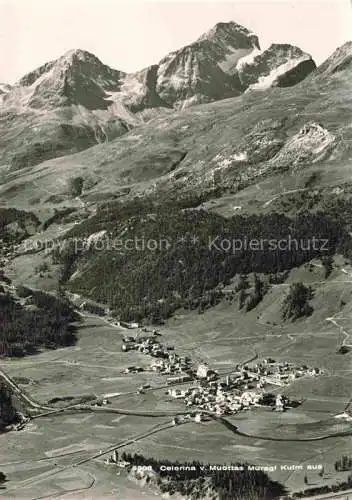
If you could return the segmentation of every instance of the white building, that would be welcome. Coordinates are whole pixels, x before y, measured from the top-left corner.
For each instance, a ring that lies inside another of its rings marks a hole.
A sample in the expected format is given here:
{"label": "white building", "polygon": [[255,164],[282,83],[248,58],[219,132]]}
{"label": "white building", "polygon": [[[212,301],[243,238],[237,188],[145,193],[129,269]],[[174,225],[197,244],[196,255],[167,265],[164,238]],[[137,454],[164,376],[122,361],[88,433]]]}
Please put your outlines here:
{"label": "white building", "polygon": [[170,389],[169,392],[170,396],[177,399],[184,398],[185,396],[185,391],[179,389],[173,388],[174,389]]}
{"label": "white building", "polygon": [[217,404],[215,407],[215,411],[217,415],[223,415],[224,413],[223,407],[222,409],[221,406]]}
{"label": "white building", "polygon": [[282,396],[279,394],[278,394],[276,399],[275,406],[275,410],[278,411],[283,411],[284,409],[284,405],[282,400]]}
{"label": "white building", "polygon": [[247,407],[254,404],[258,404],[260,400],[261,396],[260,394],[253,392],[245,392],[243,393],[242,393],[240,401],[244,407]]}
{"label": "white building", "polygon": [[223,393],[220,388],[220,390],[217,390],[216,396],[215,401],[216,399],[216,403],[220,403],[224,402],[225,398],[224,394]]}
{"label": "white building", "polygon": [[242,408],[242,404],[237,402],[234,402],[230,404],[229,407],[231,411],[240,411]]}
{"label": "white building", "polygon": [[208,364],[203,363],[198,365],[197,372],[196,374],[198,378],[206,378],[208,374],[209,369],[207,365]]}
{"label": "white building", "polygon": [[151,367],[153,371],[157,371],[163,369],[165,365],[164,361],[161,359],[159,359],[157,360],[151,364]]}

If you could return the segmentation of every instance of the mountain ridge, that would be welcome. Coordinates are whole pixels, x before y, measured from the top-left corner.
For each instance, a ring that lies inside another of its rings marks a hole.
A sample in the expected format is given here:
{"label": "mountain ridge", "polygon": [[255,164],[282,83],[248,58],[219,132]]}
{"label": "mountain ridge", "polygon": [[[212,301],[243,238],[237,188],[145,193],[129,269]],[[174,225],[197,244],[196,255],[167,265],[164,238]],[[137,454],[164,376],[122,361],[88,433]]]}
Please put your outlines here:
{"label": "mountain ridge", "polygon": [[[311,63],[306,73],[290,83],[295,84],[316,67],[311,56],[288,44],[273,44],[268,50],[260,51],[259,37],[244,27],[232,21],[218,23],[194,42],[184,46],[164,56],[158,63],[133,73],[128,73],[109,67],[93,54],[83,49],[72,49],[57,59],[48,62],[23,76],[3,99],[3,105],[21,104],[36,108],[43,106],[62,106],[66,104],[81,104],[90,109],[107,109],[115,100],[135,111],[148,107],[176,107],[195,104],[239,95],[247,88],[245,71],[249,70],[251,74],[250,83],[255,83],[263,74],[260,63],[254,70],[248,60],[238,71],[237,67],[241,60],[256,50],[268,61],[263,73],[289,59],[293,61],[304,56]],[[31,94],[26,98],[20,95],[22,90],[33,86],[37,83]],[[279,52],[275,58],[275,51]]]}
{"label": "mountain ridge", "polygon": [[178,109],[182,110],[195,104],[207,103],[240,96],[247,91],[265,90],[275,87],[293,87],[316,73],[315,64],[310,55],[289,44],[273,44],[267,49],[261,51],[258,37],[246,28],[234,22],[217,24],[194,42],[168,54],[158,63],[133,74],[110,68],[92,53],[79,49],[70,50],[58,59],[48,62],[24,76],[1,97],[0,116],[0,171],[12,171],[33,166],[43,161],[81,151],[97,144],[111,141],[146,121],[158,117],[169,116]]}

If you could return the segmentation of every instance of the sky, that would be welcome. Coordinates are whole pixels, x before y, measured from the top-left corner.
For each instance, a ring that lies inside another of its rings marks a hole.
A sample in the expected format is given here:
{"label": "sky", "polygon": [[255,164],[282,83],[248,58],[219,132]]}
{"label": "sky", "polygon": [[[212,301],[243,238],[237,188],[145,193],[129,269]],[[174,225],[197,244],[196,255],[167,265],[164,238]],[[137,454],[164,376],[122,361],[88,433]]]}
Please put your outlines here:
{"label": "sky", "polygon": [[80,48],[92,52],[106,64],[121,71],[132,72],[156,63],[169,52],[192,42],[218,22],[236,21],[257,34],[263,49],[273,43],[290,43],[298,46],[312,55],[317,64],[329,57],[336,48],[352,38],[352,9],[351,0],[235,0],[225,2],[217,0],[200,1],[138,0],[0,0],[0,82],[13,83],[25,74],[46,62],[57,58],[70,49]]}

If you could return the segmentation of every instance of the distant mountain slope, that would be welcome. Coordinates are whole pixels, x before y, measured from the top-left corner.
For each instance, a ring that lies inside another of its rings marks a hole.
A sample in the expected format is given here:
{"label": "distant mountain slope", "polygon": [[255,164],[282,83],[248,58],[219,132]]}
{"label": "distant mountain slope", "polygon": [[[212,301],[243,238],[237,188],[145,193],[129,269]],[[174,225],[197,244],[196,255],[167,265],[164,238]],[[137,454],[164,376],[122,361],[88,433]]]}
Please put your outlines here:
{"label": "distant mountain slope", "polygon": [[4,94],[10,91],[11,90],[11,86],[8,84],[4,83],[0,83],[0,94]]}
{"label": "distant mountain slope", "polygon": [[336,50],[317,70],[316,75],[326,78],[342,71],[348,70],[351,74],[352,68],[352,41],[348,41],[343,45]]}
{"label": "distant mountain slope", "polygon": [[0,106],[3,101],[5,95],[11,90],[11,86],[5,83],[0,83]]}
{"label": "distant mountain slope", "polygon": [[308,75],[315,67],[311,57],[297,48],[286,45],[272,45],[267,51],[261,52],[257,36],[244,27],[234,22],[217,24],[194,42],[165,56],[159,63],[132,74],[111,68],[100,61],[95,55],[83,50],[72,50],[55,60],[48,62],[21,78],[13,87],[0,86],[0,169],[16,170],[35,165],[42,161],[83,150],[95,144],[109,141],[124,134],[137,124],[151,118],[150,110],[163,112],[240,95],[249,87],[264,87],[294,85]]}
{"label": "distant mountain slope", "polygon": [[[327,217],[304,214],[291,220],[280,214],[272,214],[261,217],[236,215],[229,220],[201,210],[178,210],[172,207],[136,214],[132,217],[124,217],[123,208],[112,204],[97,213],[88,223],[96,231],[101,227],[105,228],[104,235],[95,231],[94,236],[101,243],[94,246],[93,237],[86,239],[86,246],[81,245],[79,253],[67,239],[66,254],[56,253],[55,259],[61,259],[67,287],[72,291],[106,304],[126,321],[138,321],[148,318],[154,321],[167,318],[178,308],[192,309],[208,307],[217,303],[222,294],[213,290],[221,284],[228,285],[235,274],[247,274],[251,272],[270,274],[282,273],[321,255],[318,250],[307,251],[288,249],[284,252],[271,252],[267,249],[269,240],[279,241],[287,236],[288,227],[294,226],[291,236],[294,240],[301,241],[309,238],[313,230],[317,238],[329,239],[331,251],[335,251],[336,242],[342,239],[342,227]],[[264,249],[243,249],[235,251],[221,247],[221,241],[247,236],[249,241],[256,239],[267,242]],[[108,242],[119,238],[121,242],[146,241],[161,242],[161,234],[163,242],[159,244],[158,251],[151,251],[146,245],[128,248],[122,244],[118,252],[108,248]],[[71,234],[83,242],[87,224],[75,226]],[[208,243],[214,241],[215,245]]]}
{"label": "distant mountain slope", "polygon": [[88,52],[78,50],[70,51],[58,59],[46,64],[26,75],[3,96],[0,112],[0,129],[2,134],[0,142],[2,157],[2,163],[16,169],[30,166],[46,159],[82,150],[95,144],[112,139],[128,131],[136,121],[132,114],[119,103],[117,105],[108,98],[108,93],[118,90],[121,86],[124,74],[105,65],[93,55]]}

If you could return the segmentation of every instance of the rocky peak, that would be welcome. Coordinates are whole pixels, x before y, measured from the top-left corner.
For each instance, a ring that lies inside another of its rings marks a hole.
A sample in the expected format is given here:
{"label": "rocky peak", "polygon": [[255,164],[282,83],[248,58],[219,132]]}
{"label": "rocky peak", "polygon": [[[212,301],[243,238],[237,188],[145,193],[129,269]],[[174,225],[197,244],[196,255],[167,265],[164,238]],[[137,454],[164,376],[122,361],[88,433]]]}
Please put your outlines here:
{"label": "rocky peak", "polygon": [[54,66],[59,70],[64,71],[69,75],[73,75],[81,73],[87,78],[92,78],[102,85],[108,87],[109,90],[117,90],[116,81],[120,80],[124,73],[111,68],[100,61],[94,54],[80,49],[75,50],[71,50],[67,52],[61,57],[57,59]]}
{"label": "rocky peak", "polygon": [[219,22],[210,30],[199,37],[197,41],[199,43],[207,41],[213,43],[225,42],[235,48],[242,48],[246,47],[251,48],[255,47],[260,49],[258,37],[253,33],[243,26],[232,21],[230,22]]}
{"label": "rocky peak", "polygon": [[22,77],[18,83],[21,86],[31,86],[44,74],[49,73],[53,68],[58,72],[73,70],[74,68],[83,64],[89,64],[98,68],[105,67],[101,61],[94,55],[84,50],[78,49],[74,49],[68,51],[63,55],[57,59],[44,64],[38,68]]}
{"label": "rocky peak", "polygon": [[241,58],[249,54],[255,49],[259,49],[258,38],[246,28],[233,22],[228,23],[219,23],[192,43],[180,49],[169,54],[159,62],[157,85],[157,91],[163,101],[173,107],[183,106],[202,102],[206,102],[237,95],[241,92],[241,85],[236,74],[236,65]]}
{"label": "rocky peak", "polygon": [[[109,104],[106,100],[106,92],[118,91],[121,85],[121,80],[125,74],[104,64],[94,55],[87,51],[76,49],[67,52],[59,58],[45,64],[24,76],[17,84],[16,98],[20,94],[22,103],[34,108],[49,107],[58,107],[75,104],[84,106],[88,109],[106,109]],[[10,101],[12,96],[8,96]]]}
{"label": "rocky peak", "polygon": [[102,65],[102,62],[93,54],[85,50],[81,49],[72,49],[68,51],[65,54],[59,58],[59,60],[65,60],[72,64],[76,61],[92,61],[96,63],[97,64]]}

